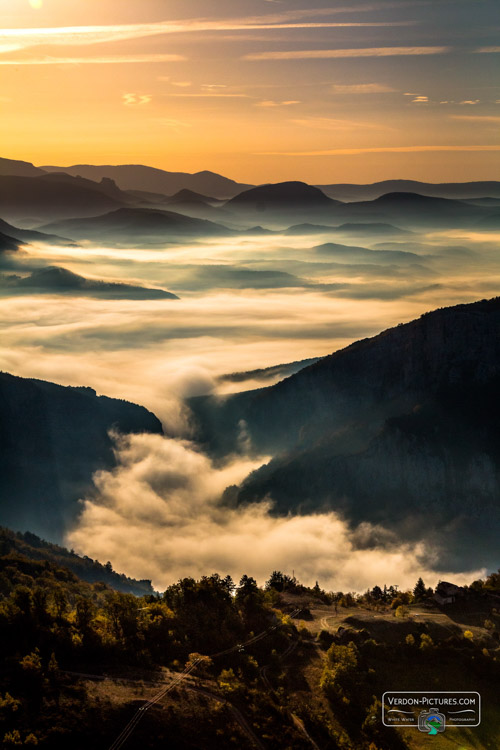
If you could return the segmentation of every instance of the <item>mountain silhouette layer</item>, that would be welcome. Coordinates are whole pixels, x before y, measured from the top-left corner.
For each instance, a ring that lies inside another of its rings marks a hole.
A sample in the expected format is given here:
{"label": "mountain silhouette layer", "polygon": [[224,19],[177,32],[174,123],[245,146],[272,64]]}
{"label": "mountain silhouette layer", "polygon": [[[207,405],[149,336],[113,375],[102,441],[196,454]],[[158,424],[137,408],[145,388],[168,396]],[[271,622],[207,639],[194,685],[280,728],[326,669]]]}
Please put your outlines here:
{"label": "mountain silhouette layer", "polygon": [[46,166],[41,168],[47,172],[59,172],[63,171],[74,176],[80,176],[93,180],[100,180],[104,178],[111,178],[123,190],[140,190],[168,195],[172,195],[182,189],[186,189],[203,194],[213,195],[219,198],[230,198],[250,186],[241,184],[210,171],[205,170],[193,174],[181,172],[171,172],[143,165],[74,165],[68,167]]}
{"label": "mountain silhouette layer", "polygon": [[59,245],[73,244],[73,241],[55,235],[51,235],[36,231],[19,228],[7,222],[0,219],[0,232],[5,233],[21,243],[40,242]]}
{"label": "mountain silhouette layer", "polygon": [[89,279],[63,268],[55,266],[50,266],[37,270],[24,277],[10,277],[7,286],[9,290],[16,289],[33,293],[67,293],[116,299],[178,299],[177,295],[162,289],[149,288],[120,282],[109,282],[93,279]]}
{"label": "mountain silhouette layer", "polygon": [[319,189],[298,180],[280,183],[258,186],[242,192],[225,204],[227,208],[239,208],[263,211],[269,208],[278,207],[292,208],[296,206],[313,208],[318,207],[327,207],[335,205],[336,201],[331,200]]}
{"label": "mountain silhouette layer", "polygon": [[130,201],[130,197],[125,194],[122,200],[119,194],[110,195],[109,185],[101,186],[97,183],[68,177],[68,175],[42,175],[33,177],[23,176],[0,176],[0,205],[3,218],[10,222],[20,221],[34,223],[67,217],[90,216],[117,208]]}
{"label": "mountain silhouette layer", "polygon": [[79,219],[69,219],[42,226],[41,230],[63,233],[77,240],[105,240],[120,244],[135,244],[142,241],[168,242],[180,237],[231,236],[235,232],[223,226],[206,220],[185,216],[176,212],[153,209],[129,208],[122,208],[102,215]]}
{"label": "mountain silhouette layer", "polygon": [[218,199],[203,195],[194,191],[187,189],[182,189],[167,199],[168,204],[172,205],[181,204],[193,204],[210,205],[218,200]]}
{"label": "mountain silhouette layer", "polygon": [[30,162],[9,159],[0,157],[0,175],[8,175],[26,177],[33,177],[41,175],[45,173],[43,169],[36,167]]}
{"label": "mountain silhouette layer", "polygon": [[457,199],[481,198],[485,196],[500,197],[500,181],[482,181],[458,183],[429,183],[412,180],[387,180],[369,184],[331,184],[318,186],[327,196],[342,201],[358,201],[373,200],[387,193],[402,192],[409,192],[432,197],[450,198]]}
{"label": "mountain silhouette layer", "polygon": [[18,251],[20,243],[17,239],[2,232],[0,232],[0,252],[13,252]]}
{"label": "mountain silhouette layer", "polygon": [[493,213],[494,209],[470,204],[464,201],[445,198],[427,196],[414,193],[395,192],[385,194],[373,200],[345,204],[344,214],[351,223],[355,219],[364,223],[368,219],[375,220],[383,223],[387,221],[406,228],[416,229],[436,226],[451,229],[458,227],[468,227],[473,226],[482,219]]}

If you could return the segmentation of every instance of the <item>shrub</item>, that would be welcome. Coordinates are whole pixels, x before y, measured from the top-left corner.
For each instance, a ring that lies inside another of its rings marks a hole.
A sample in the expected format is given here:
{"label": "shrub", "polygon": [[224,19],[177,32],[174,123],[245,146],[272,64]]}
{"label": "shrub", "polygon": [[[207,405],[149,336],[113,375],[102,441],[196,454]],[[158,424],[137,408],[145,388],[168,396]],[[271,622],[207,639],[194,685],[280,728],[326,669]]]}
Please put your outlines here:
{"label": "shrub", "polygon": [[422,633],[421,636],[420,649],[424,651],[432,649],[434,645],[434,643],[431,637],[425,633]]}

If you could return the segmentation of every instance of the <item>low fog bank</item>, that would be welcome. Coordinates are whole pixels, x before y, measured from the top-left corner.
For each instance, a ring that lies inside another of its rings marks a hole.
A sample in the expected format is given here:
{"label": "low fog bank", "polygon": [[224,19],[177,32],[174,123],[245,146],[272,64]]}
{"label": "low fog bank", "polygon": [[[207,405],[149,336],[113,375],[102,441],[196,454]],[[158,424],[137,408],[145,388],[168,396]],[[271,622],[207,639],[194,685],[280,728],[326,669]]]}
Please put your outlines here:
{"label": "low fog bank", "polygon": [[292,572],[306,585],[313,585],[317,579],[325,589],[362,591],[377,584],[398,585],[403,588],[412,586],[421,575],[429,586],[448,578],[460,583],[469,582],[486,571],[472,570],[458,574],[436,569],[437,553],[424,542],[410,544],[399,541],[390,531],[364,524],[353,532],[336,513],[330,512],[302,516],[272,517],[270,501],[239,508],[227,507],[220,498],[227,485],[238,483],[264,460],[234,459],[222,467],[216,467],[193,443],[150,435],[117,438],[116,448],[120,466],[113,471],[95,475],[96,494],[82,501],[83,510],[77,527],[67,535],[66,543],[80,553],[102,560],[110,560],[115,568],[137,578],[152,578],[155,588],[162,590],[180,578],[191,575],[196,577],[213,572],[232,575],[236,581],[244,572],[262,583],[274,569]]}

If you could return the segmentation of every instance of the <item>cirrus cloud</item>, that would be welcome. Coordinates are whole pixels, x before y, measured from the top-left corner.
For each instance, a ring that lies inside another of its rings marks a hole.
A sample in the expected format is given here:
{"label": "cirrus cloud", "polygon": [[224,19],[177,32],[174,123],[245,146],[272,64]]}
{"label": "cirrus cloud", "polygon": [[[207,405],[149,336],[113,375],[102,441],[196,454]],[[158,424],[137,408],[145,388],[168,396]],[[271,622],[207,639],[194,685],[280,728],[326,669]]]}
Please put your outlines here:
{"label": "cirrus cloud", "polygon": [[365,83],[363,84],[334,84],[330,87],[332,92],[338,94],[367,94],[388,93],[395,92],[394,88],[385,84],[375,83]]}
{"label": "cirrus cloud", "polygon": [[314,50],[276,51],[270,51],[248,54],[241,58],[250,61],[273,60],[321,59],[340,58],[354,58],[371,57],[406,56],[434,55],[447,53],[451,51],[451,47],[441,46],[427,47],[386,47],[358,48]]}

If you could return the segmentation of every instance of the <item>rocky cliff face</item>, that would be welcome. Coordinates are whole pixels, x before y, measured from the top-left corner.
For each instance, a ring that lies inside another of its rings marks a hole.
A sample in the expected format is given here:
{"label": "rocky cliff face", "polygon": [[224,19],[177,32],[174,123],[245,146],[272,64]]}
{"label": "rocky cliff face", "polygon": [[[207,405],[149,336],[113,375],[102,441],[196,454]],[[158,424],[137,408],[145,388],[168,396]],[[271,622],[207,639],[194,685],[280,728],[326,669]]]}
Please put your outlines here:
{"label": "rocky cliff face", "polygon": [[158,419],[144,408],[127,402],[96,395],[92,389],[64,387],[42,381],[19,378],[0,372],[0,524],[19,530],[29,530],[53,541],[60,541],[64,532],[78,515],[78,500],[92,489],[92,475],[97,469],[114,467],[115,462],[109,430],[125,433],[144,432],[162,433],[162,427]]}
{"label": "rocky cliff face", "polygon": [[460,389],[478,388],[495,380],[500,374],[500,299],[438,310],[410,323],[388,330],[373,338],[360,341],[315,363],[274,386],[219,399],[204,397],[189,401],[200,440],[216,453],[232,452],[243,419],[257,452],[279,453],[324,437],[329,432],[332,439],[338,433],[344,441],[347,427],[352,438],[355,424],[380,424],[390,417],[406,413],[433,396],[440,398]]}
{"label": "rocky cliff face", "polygon": [[[446,536],[463,546],[460,554],[483,564],[498,565],[498,535],[500,531],[500,406],[498,396],[500,385],[500,298],[437,311],[353,345],[322,360],[271,388],[233,396],[218,403],[211,399],[192,400],[200,435],[215,454],[229,452],[243,426],[257,452],[271,452],[275,459],[248,477],[241,487],[229,490],[232,501],[249,502],[271,496],[277,512],[312,511],[327,508],[341,511],[353,525],[366,521],[392,528],[406,538]],[[456,546],[445,554],[456,561]]]}

